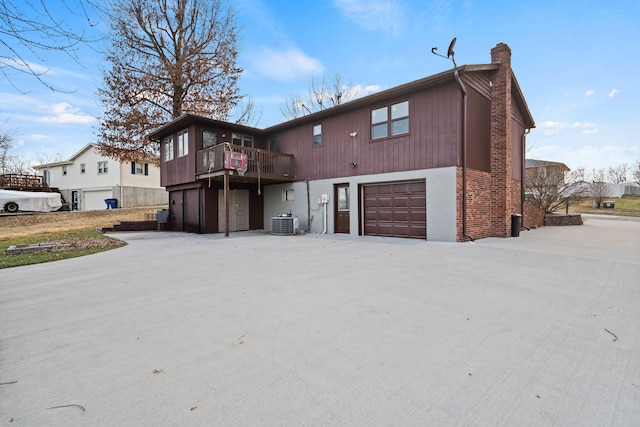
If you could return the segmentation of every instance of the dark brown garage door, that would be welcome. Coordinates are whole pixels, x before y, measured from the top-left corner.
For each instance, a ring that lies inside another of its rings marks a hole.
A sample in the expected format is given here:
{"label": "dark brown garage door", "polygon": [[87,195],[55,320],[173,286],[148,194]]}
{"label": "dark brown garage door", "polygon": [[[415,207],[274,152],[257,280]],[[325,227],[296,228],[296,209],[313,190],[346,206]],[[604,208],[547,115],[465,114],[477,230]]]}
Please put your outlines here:
{"label": "dark brown garage door", "polygon": [[426,239],[426,181],[413,181],[409,182],[389,183],[362,186],[364,219],[363,234],[369,235]]}

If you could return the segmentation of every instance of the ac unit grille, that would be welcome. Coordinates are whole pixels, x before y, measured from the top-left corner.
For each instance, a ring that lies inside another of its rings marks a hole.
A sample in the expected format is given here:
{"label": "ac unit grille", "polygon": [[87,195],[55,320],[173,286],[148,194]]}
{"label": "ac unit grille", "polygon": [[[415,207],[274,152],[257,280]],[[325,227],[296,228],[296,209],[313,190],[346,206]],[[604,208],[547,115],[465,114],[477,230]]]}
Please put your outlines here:
{"label": "ac unit grille", "polygon": [[293,217],[272,217],[271,222],[271,234],[284,235],[291,235],[296,233],[298,226],[298,219]]}

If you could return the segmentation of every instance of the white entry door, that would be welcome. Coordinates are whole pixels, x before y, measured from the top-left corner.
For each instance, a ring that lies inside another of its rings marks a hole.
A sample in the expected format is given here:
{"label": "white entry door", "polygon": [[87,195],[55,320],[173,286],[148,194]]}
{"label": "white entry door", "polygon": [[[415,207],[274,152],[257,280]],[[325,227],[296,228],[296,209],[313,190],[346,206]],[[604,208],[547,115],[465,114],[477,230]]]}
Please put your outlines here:
{"label": "white entry door", "polygon": [[[238,231],[249,230],[249,190],[229,190],[229,205],[230,209],[229,218],[229,231]],[[223,232],[225,228],[225,214],[224,191],[219,189],[218,205],[219,207],[218,228],[219,232]]]}

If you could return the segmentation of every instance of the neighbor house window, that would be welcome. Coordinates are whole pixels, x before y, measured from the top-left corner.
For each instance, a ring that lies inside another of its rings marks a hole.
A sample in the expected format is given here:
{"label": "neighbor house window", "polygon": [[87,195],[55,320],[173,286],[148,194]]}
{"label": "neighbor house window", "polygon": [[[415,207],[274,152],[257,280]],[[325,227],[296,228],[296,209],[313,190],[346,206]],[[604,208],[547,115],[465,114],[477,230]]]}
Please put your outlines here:
{"label": "neighbor house window", "polygon": [[136,175],[148,175],[148,163],[131,162],[131,174]]}
{"label": "neighbor house window", "polygon": [[80,172],[81,174],[85,174],[86,170],[86,166],[85,163],[81,163],[80,166]]}
{"label": "neighbor house window", "polygon": [[183,130],[185,131],[181,131],[178,135],[178,157],[180,157],[184,156],[188,154],[188,130]]}
{"label": "neighbor house window", "polygon": [[173,136],[170,136],[164,139],[164,162],[168,161],[173,160],[174,156],[174,147]]}
{"label": "neighbor house window", "polygon": [[286,189],[288,190],[283,190],[283,201],[293,201],[295,200],[295,196],[294,189]]}
{"label": "neighbor house window", "polygon": [[409,105],[408,100],[398,103],[372,110],[371,115],[371,135],[372,139],[384,138],[390,135],[392,136],[409,133]]}
{"label": "neighbor house window", "polygon": [[108,162],[106,161],[100,161],[102,162],[98,162],[98,174],[107,174],[108,172]]}
{"label": "neighbor house window", "polygon": [[63,166],[62,169],[62,175],[65,176],[67,175],[67,166]]}
{"label": "neighbor house window", "polygon": [[318,124],[313,126],[313,146],[321,146],[322,144],[322,124]]}

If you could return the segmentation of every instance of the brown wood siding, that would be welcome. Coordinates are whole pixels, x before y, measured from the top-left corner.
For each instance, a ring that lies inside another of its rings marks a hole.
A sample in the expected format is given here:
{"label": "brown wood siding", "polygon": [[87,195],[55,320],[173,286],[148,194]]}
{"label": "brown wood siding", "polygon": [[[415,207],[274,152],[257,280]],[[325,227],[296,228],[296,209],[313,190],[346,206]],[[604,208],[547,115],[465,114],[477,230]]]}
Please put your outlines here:
{"label": "brown wood siding", "polygon": [[472,169],[489,172],[491,168],[491,129],[490,125],[491,117],[491,101],[473,88],[467,88],[467,102],[468,106],[467,127],[467,166]]}
{"label": "brown wood siding", "polygon": [[476,72],[472,73],[464,73],[460,75],[464,83],[467,87],[467,89],[473,89],[486,98],[490,99],[491,95],[490,90],[491,92],[490,80],[491,82],[492,77],[491,73],[487,72]]}
{"label": "brown wood siding", "polygon": [[[293,154],[296,160],[296,171],[297,179],[318,179],[452,166],[460,163],[459,148],[461,121],[461,95],[457,82],[450,82],[401,98],[393,99],[386,103],[352,111],[336,116],[326,118],[319,123],[311,123],[270,136],[275,139],[281,152]],[[400,136],[371,140],[370,119],[371,109],[400,102],[409,100],[410,115],[409,133]],[[322,146],[313,147],[312,130],[314,124],[322,124]],[[357,136],[351,137],[351,132],[357,132]],[[350,166],[352,162],[356,163],[355,167]]]}
{"label": "brown wood siding", "polygon": [[364,235],[370,235],[390,237],[400,237],[426,239],[426,186],[425,181],[415,181],[413,182],[387,183],[361,186],[364,215],[362,227]]}
{"label": "brown wood siding", "polygon": [[512,118],[511,129],[511,178],[517,180],[521,180],[523,157],[522,136],[524,132],[524,125],[520,122]]}
{"label": "brown wood siding", "polygon": [[181,129],[173,135],[174,141],[174,159],[167,162],[164,161],[164,144],[161,139],[162,148],[161,153],[161,185],[167,187],[195,181],[196,165],[196,155],[197,151],[196,144],[195,124],[188,127],[189,135],[189,139],[188,154],[178,158],[177,133],[185,129]]}

